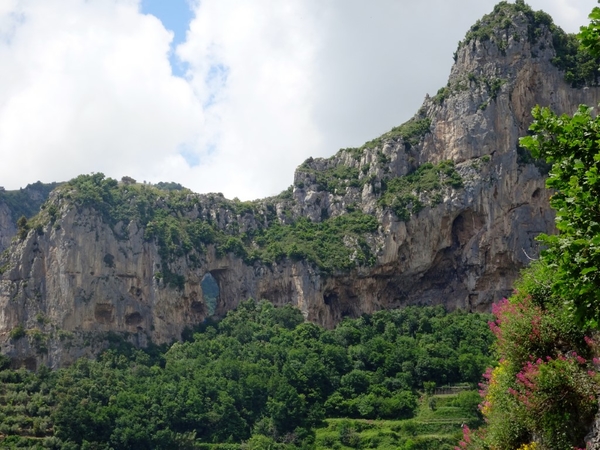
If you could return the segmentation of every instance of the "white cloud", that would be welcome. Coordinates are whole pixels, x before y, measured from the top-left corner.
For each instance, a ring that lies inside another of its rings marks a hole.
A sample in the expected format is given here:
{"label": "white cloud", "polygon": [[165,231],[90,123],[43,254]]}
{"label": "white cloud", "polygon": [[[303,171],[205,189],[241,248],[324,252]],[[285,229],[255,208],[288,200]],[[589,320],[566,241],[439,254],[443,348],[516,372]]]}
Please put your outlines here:
{"label": "white cloud", "polygon": [[312,27],[310,13],[302,1],[273,2],[268,0],[249,3],[230,0],[208,1],[200,2],[186,42],[178,48],[178,54],[190,66],[190,82],[198,96],[206,105],[208,135],[203,136],[204,144],[216,146],[217,152],[211,155],[201,152],[199,159],[203,164],[189,172],[189,177],[201,175],[203,190],[216,190],[246,198],[277,192],[292,182],[293,167],[318,149],[320,137],[312,116],[314,67],[313,63],[316,32]]}
{"label": "white cloud", "polygon": [[20,2],[21,17],[9,42],[0,42],[0,58],[4,67],[0,74],[0,180],[8,187],[15,187],[39,179],[50,181],[68,179],[81,173],[102,172],[116,176],[126,173],[141,177],[151,167],[175,152],[179,145],[192,140],[202,126],[202,111],[189,86],[184,80],[172,76],[167,57],[171,35],[155,17],[139,14],[137,1],[120,1],[46,0]]}
{"label": "white cloud", "polygon": [[[359,145],[413,116],[426,93],[433,94],[446,83],[456,45],[473,22],[492,9],[496,0],[423,0],[379,0],[375,5],[356,0],[288,0],[280,3],[269,0],[203,0],[195,4],[195,16],[185,42],[176,51],[189,65],[187,80],[172,76],[168,60],[172,36],[154,16],[140,14],[139,0],[0,0],[0,139],[0,184],[12,189],[37,180],[48,181],[68,179],[79,174],[100,171],[117,178],[126,175],[149,181],[177,181],[199,192],[220,191],[231,197],[252,198],[276,193],[292,183],[293,169],[309,156],[329,156],[341,147]],[[569,31],[576,31],[596,4],[595,0],[530,0],[531,7],[544,9]]]}
{"label": "white cloud", "polygon": [[549,13],[562,28],[569,32],[578,32],[579,27],[589,22],[587,18],[593,7],[598,6],[597,2],[593,0],[530,0],[528,3],[535,9],[541,9]]}

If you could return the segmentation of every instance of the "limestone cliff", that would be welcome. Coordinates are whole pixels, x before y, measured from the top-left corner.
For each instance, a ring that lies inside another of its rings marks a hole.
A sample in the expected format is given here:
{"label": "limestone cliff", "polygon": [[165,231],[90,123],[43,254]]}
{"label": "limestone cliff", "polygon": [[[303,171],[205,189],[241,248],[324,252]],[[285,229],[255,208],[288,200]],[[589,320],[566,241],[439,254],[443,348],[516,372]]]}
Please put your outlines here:
{"label": "limestone cliff", "polygon": [[[0,260],[0,340],[2,352],[15,357],[15,363],[31,367],[40,362],[55,366],[100,349],[107,332],[120,333],[137,344],[170,342],[211,314],[221,315],[248,297],[269,299],[277,304],[290,303],[298,306],[308,319],[331,327],[343,317],[411,304],[437,304],[477,311],[488,309],[493,301],[507,295],[520,269],[539,254],[535,235],[553,231],[554,216],[549,207],[542,166],[519,148],[517,139],[526,133],[534,104],[549,105],[558,113],[572,113],[580,103],[595,105],[600,101],[600,89],[575,81],[566,82],[557,57],[563,34],[548,21],[505,4],[471,30],[457,51],[448,84],[433,97],[427,96],[420,110],[411,121],[356,149],[343,149],[330,159],[309,159],[296,170],[293,187],[277,197],[251,202],[229,201],[218,195],[173,194],[125,181],[118,186],[99,177],[70,182],[54,191],[25,238],[12,243],[9,255]],[[208,296],[207,277],[218,282],[218,295]],[[323,247],[339,251],[335,257],[322,254]],[[299,245],[285,240],[296,235]]]}

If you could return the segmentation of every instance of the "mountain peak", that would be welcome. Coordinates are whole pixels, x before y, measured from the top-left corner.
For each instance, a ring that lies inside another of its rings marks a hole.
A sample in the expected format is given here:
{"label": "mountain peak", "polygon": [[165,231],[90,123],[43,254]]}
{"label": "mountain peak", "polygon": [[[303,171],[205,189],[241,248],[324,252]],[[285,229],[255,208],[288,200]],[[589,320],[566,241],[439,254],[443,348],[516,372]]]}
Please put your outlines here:
{"label": "mountain peak", "polygon": [[564,79],[573,87],[598,86],[600,61],[581,48],[575,35],[567,33],[555,24],[551,16],[543,11],[535,11],[522,0],[515,3],[501,2],[496,5],[491,13],[484,16],[471,27],[463,40],[459,42],[457,50],[454,54],[455,65],[452,71],[451,79],[458,76],[461,72],[477,70],[473,63],[477,62],[481,70],[488,63],[506,66],[505,58],[512,60],[530,57],[535,60],[547,61],[564,73]]}

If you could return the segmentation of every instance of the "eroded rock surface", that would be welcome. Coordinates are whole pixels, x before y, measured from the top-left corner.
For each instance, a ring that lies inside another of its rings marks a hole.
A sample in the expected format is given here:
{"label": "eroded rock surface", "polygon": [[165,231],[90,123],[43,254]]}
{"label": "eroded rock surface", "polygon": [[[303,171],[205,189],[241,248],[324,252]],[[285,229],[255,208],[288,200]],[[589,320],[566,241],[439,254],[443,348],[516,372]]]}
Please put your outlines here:
{"label": "eroded rock surface", "polygon": [[[439,305],[476,311],[488,310],[493,301],[509,294],[519,270],[540,253],[535,236],[554,231],[554,215],[549,208],[543,168],[518,148],[518,138],[526,133],[534,104],[548,105],[557,113],[573,113],[579,104],[598,105],[600,90],[595,87],[575,89],[564,81],[564,74],[550,62],[555,55],[550,32],[545,27],[534,42],[528,38],[528,18],[522,14],[516,14],[510,32],[485,41],[475,39],[459,48],[447,87],[434,97],[428,97],[413,121],[426,124],[426,131],[412,141],[407,137],[386,137],[360,149],[345,149],[328,159],[308,159],[295,173],[292,194],[259,202],[259,209],[272,211],[273,218],[223,207],[224,198],[215,203],[215,196],[197,196],[197,204],[187,213],[192,220],[209,220],[223,231],[234,227],[242,233],[269,225],[269,219],[286,225],[303,216],[317,222],[358,210],[376,217],[380,228],[366,238],[366,244],[374,256],[374,264],[325,273],[307,260],[280,259],[274,263],[251,262],[232,253],[221,254],[213,245],[193,257],[181,256],[168,264],[183,279],[182,286],[173,287],[161,281],[161,257],[157,241],[145,238],[144,226],[137,220],[110,225],[95,209],[77,206],[56,194],[51,197],[57,219],[29,232],[26,239],[13,243],[0,275],[0,340],[2,352],[14,356],[17,365],[64,365],[81,356],[98,352],[108,331],[119,333],[137,345],[168,342],[180,338],[182,331],[203,321],[212,311],[221,316],[249,297],[297,305],[308,319],[330,327],[344,317],[412,304]],[[379,201],[391,179],[409,174],[426,162],[436,163],[453,160],[463,186],[441,188],[438,199],[404,220]],[[337,186],[324,186],[320,174],[346,167],[357,179]],[[202,291],[202,280],[210,273],[219,286],[215,305],[209,305]],[[20,327],[26,331],[25,337],[15,338]],[[358,246],[349,236],[344,245]],[[3,225],[0,209],[0,233]]]}

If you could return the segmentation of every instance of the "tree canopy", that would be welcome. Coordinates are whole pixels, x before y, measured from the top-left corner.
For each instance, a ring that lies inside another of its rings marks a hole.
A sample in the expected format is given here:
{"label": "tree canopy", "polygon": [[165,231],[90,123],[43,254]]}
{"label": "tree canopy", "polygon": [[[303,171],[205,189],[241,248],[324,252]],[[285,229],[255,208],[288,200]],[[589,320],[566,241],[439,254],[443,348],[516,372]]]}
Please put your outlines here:
{"label": "tree canopy", "polygon": [[489,348],[493,338],[487,326],[488,314],[446,313],[442,307],[408,308],[402,310],[384,311],[343,322],[331,331],[304,321],[300,311],[289,306],[277,308],[265,301],[257,302],[251,300],[243,303],[218,323],[208,322],[185,335],[186,341],[164,348],[136,349],[120,340],[96,361],[81,359],[71,367],[53,372],[43,369],[37,374],[5,368],[0,373],[0,447],[10,438],[13,443],[44,442],[45,448],[148,449],[196,448],[201,444],[228,443],[239,449],[239,442],[278,442],[286,448],[314,448],[314,430],[325,418],[400,419],[413,417],[419,393],[425,386],[464,382],[476,385],[485,366],[491,363]]}

